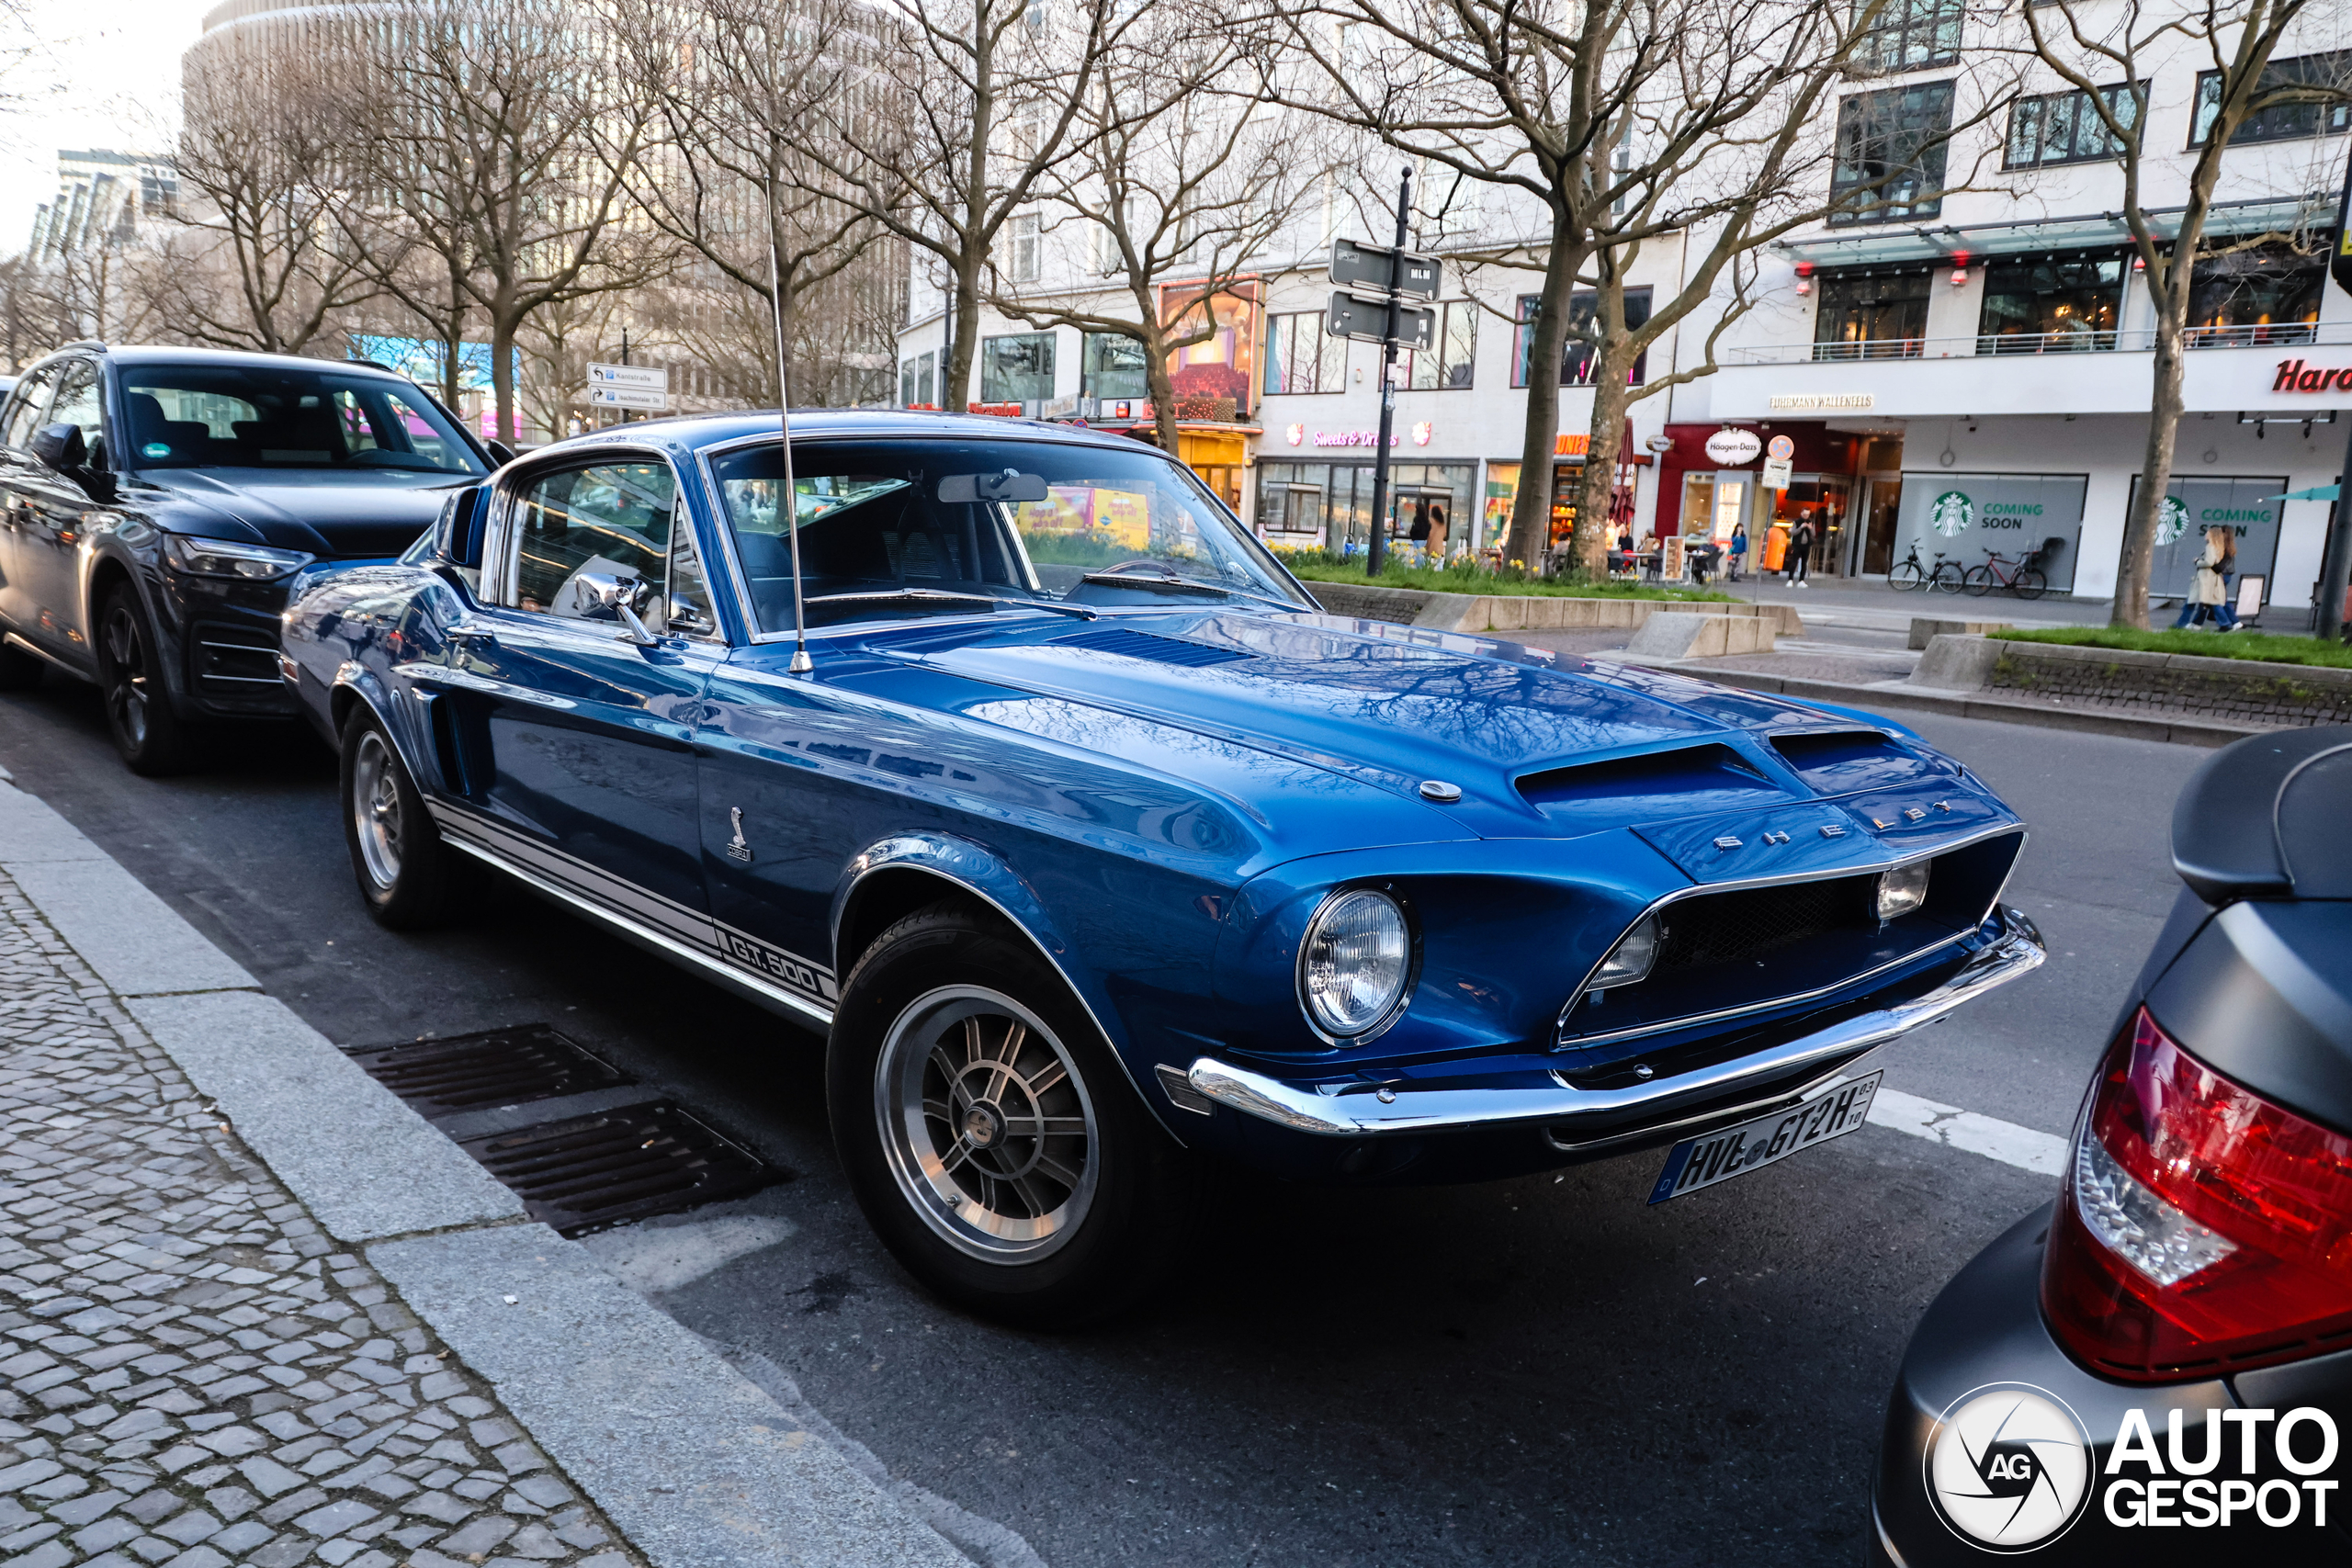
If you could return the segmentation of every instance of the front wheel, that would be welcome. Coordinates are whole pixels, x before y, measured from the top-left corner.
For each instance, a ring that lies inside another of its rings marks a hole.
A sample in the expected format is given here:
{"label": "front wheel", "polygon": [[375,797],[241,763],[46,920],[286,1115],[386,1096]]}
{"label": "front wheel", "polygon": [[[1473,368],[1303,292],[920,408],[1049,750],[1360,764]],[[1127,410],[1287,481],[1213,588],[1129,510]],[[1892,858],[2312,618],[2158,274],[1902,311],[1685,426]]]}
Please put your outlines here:
{"label": "front wheel", "polygon": [[1939,561],[1929,575],[1929,586],[1933,591],[1954,595],[1960,593],[1962,584],[1962,573],[1956,562]]}
{"label": "front wheel", "polygon": [[439,836],[420,795],[375,713],[363,705],[355,708],[343,731],[339,784],[347,844],[359,889],[374,919],[391,930],[415,930],[439,924],[449,912],[458,874],[455,853]]}
{"label": "front wheel", "polygon": [[1986,595],[1996,583],[1989,568],[1982,564],[1969,569],[1963,577],[1963,587],[1972,596],[1982,597]]}
{"label": "front wheel", "polygon": [[2049,589],[2045,574],[2038,569],[2028,568],[2021,570],[2010,585],[2012,592],[2019,598],[2030,600],[2039,599]]}
{"label": "front wheel", "polygon": [[165,776],[185,770],[192,761],[194,748],[188,728],[173,709],[153,629],[134,591],[127,583],[115,588],[103,604],[99,622],[99,674],[109,731],[120,755],[131,771],[145,776]]}
{"label": "front wheel", "polygon": [[932,1291],[983,1316],[1030,1327],[1070,1327],[1116,1313],[1147,1292],[1180,1255],[1195,1211],[1195,1162],[1151,1119],[1091,1019],[1059,976],[1021,934],[977,909],[948,902],[915,913],[886,931],[858,963],[843,987],[828,1048],[827,1093],[837,1147],[859,1205],[890,1253]]}
{"label": "front wheel", "polygon": [[1920,592],[1927,586],[1927,574],[1917,560],[1907,560],[1894,568],[1890,573],[1890,584],[1896,592]]}

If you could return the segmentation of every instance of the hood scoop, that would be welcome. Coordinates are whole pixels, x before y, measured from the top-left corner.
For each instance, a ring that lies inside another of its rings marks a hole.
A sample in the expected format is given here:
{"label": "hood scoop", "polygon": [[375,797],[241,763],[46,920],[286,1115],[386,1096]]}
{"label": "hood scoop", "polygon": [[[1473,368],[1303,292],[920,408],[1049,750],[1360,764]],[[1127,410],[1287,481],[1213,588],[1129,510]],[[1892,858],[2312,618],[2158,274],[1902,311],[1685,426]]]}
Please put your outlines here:
{"label": "hood scoop", "polygon": [[1220,648],[1122,627],[1110,627],[1091,630],[1055,639],[1055,646],[1082,648],[1095,651],[1185,668],[1198,668],[1253,659],[1257,656],[1244,650]]}
{"label": "hood scoop", "polygon": [[1858,791],[1958,778],[1960,770],[1943,760],[1923,757],[1882,729],[1849,728],[1771,733],[1769,743],[1816,794],[1830,797]]}
{"label": "hood scoop", "polygon": [[1514,782],[1521,795],[1549,819],[1581,830],[1769,807],[1789,800],[1789,794],[1727,745],[1701,744],[1568,765],[1521,775]]}

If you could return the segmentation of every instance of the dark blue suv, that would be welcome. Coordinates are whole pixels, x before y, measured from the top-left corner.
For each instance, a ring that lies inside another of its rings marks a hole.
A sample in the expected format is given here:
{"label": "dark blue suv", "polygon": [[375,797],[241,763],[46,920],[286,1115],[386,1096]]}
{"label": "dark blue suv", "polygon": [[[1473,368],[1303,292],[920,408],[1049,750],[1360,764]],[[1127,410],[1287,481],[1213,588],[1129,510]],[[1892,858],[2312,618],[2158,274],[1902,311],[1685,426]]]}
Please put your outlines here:
{"label": "dark blue suv", "polygon": [[279,717],[295,712],[277,670],[278,621],[290,575],[311,561],[395,557],[430,524],[447,486],[474,482],[494,465],[494,457],[413,382],[373,366],[273,355],[171,348],[116,348],[89,342],[72,344],[29,369],[0,407],[0,689],[31,685],[50,664],[103,686],[111,732],[128,764],[142,773],[170,773],[188,760],[191,726],[209,721]]}

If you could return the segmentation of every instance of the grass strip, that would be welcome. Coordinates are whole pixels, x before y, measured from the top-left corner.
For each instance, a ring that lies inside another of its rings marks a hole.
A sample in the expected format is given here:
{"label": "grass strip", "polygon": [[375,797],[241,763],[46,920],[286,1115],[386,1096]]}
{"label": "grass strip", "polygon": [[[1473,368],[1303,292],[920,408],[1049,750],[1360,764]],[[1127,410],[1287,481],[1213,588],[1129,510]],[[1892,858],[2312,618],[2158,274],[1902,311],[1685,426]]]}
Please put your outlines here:
{"label": "grass strip", "polygon": [[2228,659],[2245,661],[2333,668],[2352,668],[2352,647],[2307,637],[2274,635],[2253,632],[2225,633],[2199,630],[2144,630],[2100,626],[2000,631],[1990,634],[1995,639]]}

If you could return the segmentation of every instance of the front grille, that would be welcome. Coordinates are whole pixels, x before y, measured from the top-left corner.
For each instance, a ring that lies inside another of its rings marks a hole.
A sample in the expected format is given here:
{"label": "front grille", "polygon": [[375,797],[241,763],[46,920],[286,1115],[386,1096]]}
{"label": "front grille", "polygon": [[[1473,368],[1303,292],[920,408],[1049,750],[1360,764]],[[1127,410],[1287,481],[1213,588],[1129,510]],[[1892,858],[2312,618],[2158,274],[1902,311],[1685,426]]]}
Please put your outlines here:
{"label": "front grille", "polygon": [[278,688],[283,684],[277,660],[277,646],[274,636],[244,627],[201,624],[195,627],[192,649],[194,671],[200,686],[229,693],[249,693],[259,687]]}
{"label": "front grille", "polygon": [[1871,923],[1873,876],[1868,874],[1821,881],[1810,881],[1693,897],[1668,906],[1661,914],[1665,940],[1655,967],[1665,970],[1752,959],[1838,929]]}

